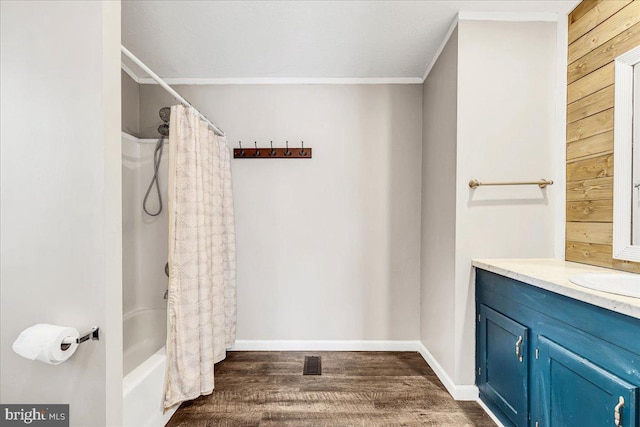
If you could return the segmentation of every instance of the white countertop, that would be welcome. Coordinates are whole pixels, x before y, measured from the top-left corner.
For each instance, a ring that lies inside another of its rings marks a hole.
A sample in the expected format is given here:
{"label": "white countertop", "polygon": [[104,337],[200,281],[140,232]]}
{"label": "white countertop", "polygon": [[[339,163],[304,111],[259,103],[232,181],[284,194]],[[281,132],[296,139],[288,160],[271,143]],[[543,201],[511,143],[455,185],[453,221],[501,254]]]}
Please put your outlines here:
{"label": "white countertop", "polygon": [[611,273],[630,274],[625,272],[554,259],[474,259],[471,264],[475,267],[501,275],[562,295],[616,312],[640,319],[640,298],[627,297],[598,291],[586,288],[574,284],[567,279],[575,275],[589,273]]}

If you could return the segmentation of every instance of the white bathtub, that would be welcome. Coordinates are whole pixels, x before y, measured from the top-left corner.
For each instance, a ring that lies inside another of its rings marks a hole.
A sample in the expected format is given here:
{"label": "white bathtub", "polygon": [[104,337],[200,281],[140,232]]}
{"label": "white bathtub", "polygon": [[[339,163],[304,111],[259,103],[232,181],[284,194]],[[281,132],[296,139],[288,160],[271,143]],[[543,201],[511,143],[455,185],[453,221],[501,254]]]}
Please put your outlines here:
{"label": "white bathtub", "polygon": [[162,406],[166,365],[166,352],[165,348],[166,334],[166,309],[141,309],[128,314],[123,319],[124,372],[125,376],[123,382],[123,427],[160,427],[165,425],[176,410],[179,405],[164,413]]}

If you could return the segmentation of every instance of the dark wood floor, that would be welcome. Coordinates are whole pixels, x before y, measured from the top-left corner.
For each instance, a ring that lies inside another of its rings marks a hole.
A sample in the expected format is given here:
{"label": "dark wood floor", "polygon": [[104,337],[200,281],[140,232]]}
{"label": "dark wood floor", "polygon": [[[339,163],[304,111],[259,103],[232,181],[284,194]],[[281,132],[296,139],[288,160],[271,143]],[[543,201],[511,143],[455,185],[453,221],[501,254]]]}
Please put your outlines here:
{"label": "dark wood floor", "polygon": [[[496,426],[476,402],[455,402],[433,372],[418,353],[412,352],[229,352],[226,360],[215,366],[215,388],[214,393],[183,404],[170,421],[169,427],[240,426],[474,426]],[[302,376],[305,355],[322,355],[322,376]]]}

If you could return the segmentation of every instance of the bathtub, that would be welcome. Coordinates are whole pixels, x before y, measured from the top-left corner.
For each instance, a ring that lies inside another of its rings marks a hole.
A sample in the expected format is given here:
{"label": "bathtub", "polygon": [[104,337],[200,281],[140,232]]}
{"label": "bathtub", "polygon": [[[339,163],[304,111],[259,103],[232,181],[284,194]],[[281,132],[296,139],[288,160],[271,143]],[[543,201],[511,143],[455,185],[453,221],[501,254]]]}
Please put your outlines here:
{"label": "bathtub", "polygon": [[179,406],[178,404],[165,413],[162,407],[166,366],[166,309],[139,309],[127,314],[123,318],[124,375],[123,384],[123,427],[157,427],[164,426]]}

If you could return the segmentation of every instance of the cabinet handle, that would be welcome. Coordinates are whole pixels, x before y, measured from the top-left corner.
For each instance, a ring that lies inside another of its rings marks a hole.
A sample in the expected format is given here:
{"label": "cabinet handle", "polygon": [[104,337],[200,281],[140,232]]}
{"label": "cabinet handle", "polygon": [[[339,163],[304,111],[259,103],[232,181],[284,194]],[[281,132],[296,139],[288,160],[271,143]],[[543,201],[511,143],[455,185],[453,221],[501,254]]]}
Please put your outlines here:
{"label": "cabinet handle", "polygon": [[621,421],[621,410],[624,406],[625,401],[623,397],[621,395],[619,398],[619,403],[615,406],[614,411],[614,420],[615,426],[619,427],[622,426]]}
{"label": "cabinet handle", "polygon": [[523,358],[521,350],[521,345],[523,341],[523,337],[521,336],[520,335],[515,345],[515,353],[519,360],[519,362],[523,362]]}

